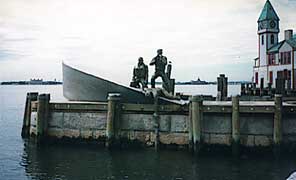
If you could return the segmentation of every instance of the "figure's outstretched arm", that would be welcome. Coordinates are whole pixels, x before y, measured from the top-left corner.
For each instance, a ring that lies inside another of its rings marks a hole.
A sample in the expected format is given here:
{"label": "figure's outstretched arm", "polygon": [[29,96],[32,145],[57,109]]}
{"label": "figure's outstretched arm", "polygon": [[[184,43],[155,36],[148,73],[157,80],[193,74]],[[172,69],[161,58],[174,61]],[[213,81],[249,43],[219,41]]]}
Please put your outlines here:
{"label": "figure's outstretched arm", "polygon": [[154,65],[156,61],[155,58],[153,58],[150,63],[149,65]]}

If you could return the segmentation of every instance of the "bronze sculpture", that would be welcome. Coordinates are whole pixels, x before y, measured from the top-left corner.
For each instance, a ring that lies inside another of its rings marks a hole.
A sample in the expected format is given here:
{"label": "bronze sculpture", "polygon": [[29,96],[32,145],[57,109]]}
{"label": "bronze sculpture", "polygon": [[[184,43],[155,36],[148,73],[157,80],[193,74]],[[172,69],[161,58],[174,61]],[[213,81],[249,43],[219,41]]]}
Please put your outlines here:
{"label": "bronze sculpture", "polygon": [[142,57],[139,57],[137,67],[135,67],[133,71],[133,75],[132,82],[130,84],[131,87],[139,88],[142,87],[142,89],[147,88],[148,82],[148,67],[145,63],[144,65],[144,61]]}
{"label": "bronze sculpture", "polygon": [[169,79],[166,74],[165,71],[167,63],[167,58],[161,54],[163,54],[163,53],[162,49],[158,49],[157,52],[157,56],[153,58],[151,62],[150,61],[150,65],[155,65],[155,72],[151,79],[151,88],[155,88],[155,80],[159,77],[161,77],[164,85],[165,87],[169,87]]}

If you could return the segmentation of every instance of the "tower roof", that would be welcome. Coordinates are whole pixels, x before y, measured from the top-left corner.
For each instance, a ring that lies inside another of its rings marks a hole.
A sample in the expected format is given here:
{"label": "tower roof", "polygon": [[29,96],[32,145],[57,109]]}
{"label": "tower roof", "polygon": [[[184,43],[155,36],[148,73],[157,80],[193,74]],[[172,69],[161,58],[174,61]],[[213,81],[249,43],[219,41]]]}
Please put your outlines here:
{"label": "tower roof", "polygon": [[267,0],[259,17],[258,22],[260,21],[267,20],[279,20],[279,18],[274,9],[269,0]]}

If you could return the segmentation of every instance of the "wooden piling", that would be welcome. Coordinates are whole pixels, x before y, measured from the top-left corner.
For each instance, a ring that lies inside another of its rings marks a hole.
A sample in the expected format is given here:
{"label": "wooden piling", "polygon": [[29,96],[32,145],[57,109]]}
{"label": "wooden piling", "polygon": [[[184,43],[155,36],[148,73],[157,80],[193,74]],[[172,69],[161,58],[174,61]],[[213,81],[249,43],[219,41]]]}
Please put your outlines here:
{"label": "wooden piling", "polygon": [[285,80],[282,78],[276,78],[276,93],[279,94],[285,94]]}
{"label": "wooden piling", "polygon": [[222,94],[223,88],[223,84],[221,83],[223,83],[221,75],[218,77],[217,78],[217,99],[215,100],[220,101],[221,101],[223,96]]}
{"label": "wooden piling", "polygon": [[239,155],[240,137],[240,129],[239,112],[239,97],[237,96],[233,96],[232,99],[232,151],[233,155]]}
{"label": "wooden piling", "polygon": [[221,76],[217,77],[217,92],[218,90],[217,95],[218,93],[217,97],[218,102],[219,101],[223,101],[227,100],[228,88],[228,79],[226,76],[225,78],[225,74],[221,74],[219,75]]}
{"label": "wooden piling", "polygon": [[159,115],[158,111],[159,111],[158,101],[159,97],[158,96],[158,91],[156,95],[154,98],[154,112],[153,116],[154,122],[155,136],[154,140],[155,138],[154,146],[155,144],[155,150],[158,150],[159,146],[159,130],[160,126],[159,117],[160,119]]}
{"label": "wooden piling", "polygon": [[170,92],[173,96],[175,92],[175,79],[170,79],[170,88],[171,92]]}
{"label": "wooden piling", "polygon": [[274,101],[275,103],[274,120],[273,136],[274,150],[275,153],[278,154],[282,139],[282,105],[282,95],[276,94],[275,97]]}
{"label": "wooden piling", "polygon": [[188,107],[189,105],[188,117],[189,115],[188,120],[188,145],[189,151],[191,151],[193,147],[193,134],[192,130],[193,132],[192,125],[192,103],[189,103]]}
{"label": "wooden piling", "polygon": [[246,93],[245,92],[246,90],[245,83],[242,83],[241,86],[241,95],[245,95]]}
{"label": "wooden piling", "polygon": [[39,142],[43,139],[47,132],[48,122],[49,112],[49,108],[50,94],[40,94],[38,97],[37,115],[37,119],[36,128],[37,130],[36,135],[37,139]]}
{"label": "wooden piling", "polygon": [[116,111],[121,98],[121,95],[117,93],[109,93],[108,96],[108,110],[107,115],[106,132],[106,142],[105,144],[107,148],[111,148],[115,141],[116,128],[116,122],[117,118],[115,117],[119,117],[117,112]]}
{"label": "wooden piling", "polygon": [[23,138],[28,137],[29,137],[30,128],[31,120],[31,102],[33,101],[37,101],[38,93],[36,92],[29,92],[28,94],[27,92],[26,101],[24,113],[23,124],[22,128],[22,132],[21,134]]}
{"label": "wooden piling", "polygon": [[221,84],[223,84],[222,99],[224,101],[228,100],[227,99],[228,93],[228,79],[229,78],[225,77],[224,73],[222,77],[224,77],[222,79],[223,83]]}
{"label": "wooden piling", "polygon": [[201,125],[203,116],[202,115],[203,112],[202,111],[203,101],[201,96],[193,96],[191,100],[192,105],[191,110],[192,110],[191,114],[192,120],[192,125],[193,143],[193,151],[196,153],[198,153],[201,147]]}

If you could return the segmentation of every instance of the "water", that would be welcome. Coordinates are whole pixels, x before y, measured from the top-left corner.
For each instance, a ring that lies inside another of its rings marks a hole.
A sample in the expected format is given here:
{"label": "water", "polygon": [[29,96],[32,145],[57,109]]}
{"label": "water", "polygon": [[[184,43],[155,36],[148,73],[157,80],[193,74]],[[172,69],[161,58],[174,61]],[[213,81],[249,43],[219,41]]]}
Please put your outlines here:
{"label": "water", "polygon": [[[239,179],[244,180],[255,179],[272,180],[285,179],[292,171],[296,170],[296,158],[292,157],[275,160],[269,157],[247,157],[237,160],[221,155],[198,157],[193,157],[187,151],[163,150],[157,153],[149,149],[143,149],[108,151],[102,148],[92,146],[64,145],[53,145],[41,147],[37,147],[33,144],[21,138],[21,131],[23,114],[26,92],[33,91],[52,93],[51,94],[53,100],[65,100],[62,96],[62,86],[0,86],[0,180],[21,179],[61,179],[65,180],[86,179],[99,179],[103,180],[112,179],[152,180],[153,179],[174,180],[178,179],[211,180],[224,180]],[[177,86],[177,90],[184,90],[185,92],[204,93],[215,94],[215,86]],[[230,86],[230,91],[236,93],[238,88],[234,86]],[[206,89],[210,90],[208,92],[204,91]]]}

